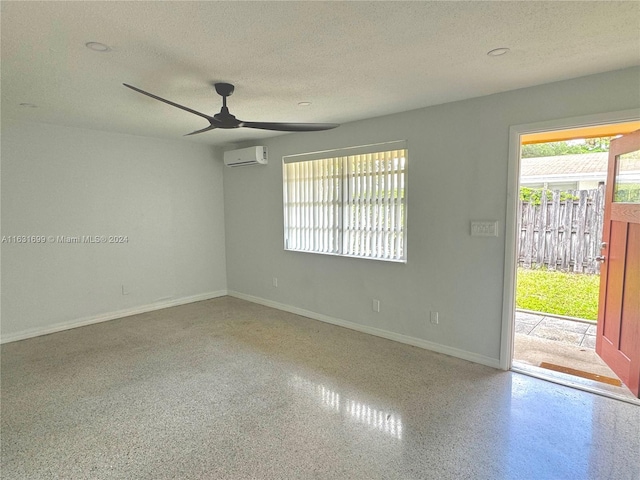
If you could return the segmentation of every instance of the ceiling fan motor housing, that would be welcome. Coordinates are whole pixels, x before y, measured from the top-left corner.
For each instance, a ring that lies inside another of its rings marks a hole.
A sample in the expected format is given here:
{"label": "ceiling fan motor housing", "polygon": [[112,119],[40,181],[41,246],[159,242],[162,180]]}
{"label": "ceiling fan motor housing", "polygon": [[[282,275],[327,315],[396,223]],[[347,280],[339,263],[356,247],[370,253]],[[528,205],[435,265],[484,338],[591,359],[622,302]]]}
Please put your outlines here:
{"label": "ceiling fan motor housing", "polygon": [[232,95],[234,91],[234,85],[227,83],[215,83],[214,86],[217,93],[222,96],[225,97]]}

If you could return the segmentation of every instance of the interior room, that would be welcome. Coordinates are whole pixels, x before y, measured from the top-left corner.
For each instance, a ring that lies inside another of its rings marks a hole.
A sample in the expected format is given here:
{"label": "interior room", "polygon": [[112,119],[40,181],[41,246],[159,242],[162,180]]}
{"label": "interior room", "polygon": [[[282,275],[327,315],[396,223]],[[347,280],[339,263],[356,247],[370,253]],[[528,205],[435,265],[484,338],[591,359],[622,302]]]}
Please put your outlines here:
{"label": "interior room", "polygon": [[[1,342],[2,478],[640,478],[640,406],[510,371],[513,339],[514,196],[518,186],[519,133],[640,120],[640,3],[626,2],[1,2]],[[406,169],[392,196],[403,193],[399,258],[365,258],[356,254],[295,251],[287,240],[285,165],[301,158],[346,158],[350,149],[397,143],[406,148]],[[267,163],[233,168],[225,165],[225,152],[266,146]],[[234,84],[233,94],[221,95],[213,84]],[[640,304],[633,314],[640,339]]]}

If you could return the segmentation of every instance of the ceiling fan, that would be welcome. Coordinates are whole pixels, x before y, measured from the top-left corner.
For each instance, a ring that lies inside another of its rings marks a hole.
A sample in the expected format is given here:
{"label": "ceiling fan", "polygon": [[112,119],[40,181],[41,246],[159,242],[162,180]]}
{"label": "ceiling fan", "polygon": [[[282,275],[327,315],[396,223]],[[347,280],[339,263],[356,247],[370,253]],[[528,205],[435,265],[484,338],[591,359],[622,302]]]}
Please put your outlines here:
{"label": "ceiling fan", "polygon": [[223,97],[223,104],[220,112],[212,116],[207,115],[140,89],[129,84],[123,83],[123,85],[133,90],[165,103],[202,117],[209,121],[210,125],[208,127],[186,134],[185,136],[197,134],[218,128],[225,129],[232,129],[241,127],[268,130],[290,132],[318,131],[336,128],[340,124],[328,123],[290,123],[268,122],[250,122],[240,120],[230,113],[227,107],[227,97],[231,95],[234,91],[234,85],[227,83],[215,83],[214,86],[217,93]]}

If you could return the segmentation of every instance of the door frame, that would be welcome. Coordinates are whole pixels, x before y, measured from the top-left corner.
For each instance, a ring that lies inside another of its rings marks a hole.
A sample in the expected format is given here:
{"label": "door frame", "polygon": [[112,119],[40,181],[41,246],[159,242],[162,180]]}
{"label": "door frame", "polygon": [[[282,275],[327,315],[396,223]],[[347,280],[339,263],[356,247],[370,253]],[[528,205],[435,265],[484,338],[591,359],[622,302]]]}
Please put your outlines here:
{"label": "door frame", "polygon": [[511,370],[513,361],[516,275],[517,267],[516,257],[517,225],[517,211],[519,195],[520,171],[520,153],[521,139],[522,135],[569,129],[636,121],[640,120],[640,108],[622,111],[610,112],[584,116],[549,120],[533,123],[517,125],[512,125],[509,130],[509,147],[507,177],[507,200],[505,224],[505,247],[503,291],[502,326],[499,363],[502,370]]}

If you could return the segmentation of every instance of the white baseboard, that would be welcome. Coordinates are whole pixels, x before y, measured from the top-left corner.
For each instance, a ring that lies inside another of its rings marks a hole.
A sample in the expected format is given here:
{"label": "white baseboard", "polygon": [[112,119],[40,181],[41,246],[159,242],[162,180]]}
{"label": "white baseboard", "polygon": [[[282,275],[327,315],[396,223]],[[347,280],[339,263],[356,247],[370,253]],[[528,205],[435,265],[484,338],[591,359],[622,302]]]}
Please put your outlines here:
{"label": "white baseboard", "polygon": [[134,315],[186,304],[219,297],[226,296],[227,290],[219,290],[221,291],[211,292],[169,300],[156,302],[154,303],[96,315],[73,320],[39,328],[33,328],[2,336],[0,343],[7,343],[66,330]]}
{"label": "white baseboard", "polygon": [[34,328],[11,334],[3,335],[0,341],[3,344],[102,322],[180,305],[221,297],[226,295],[285,311],[316,320],[395,341],[459,358],[498,369],[500,368],[499,360],[422,339],[348,321],[262,298],[234,291],[221,290],[182,298],[157,302],[150,304],[78,319],[40,328]]}
{"label": "white baseboard", "polygon": [[414,346],[466,360],[498,369],[501,369],[499,360],[485,356],[418,338],[405,335],[336,318],[273,301],[234,291],[229,291],[226,293],[230,296],[292,313],[327,323],[343,327],[406,344]]}

